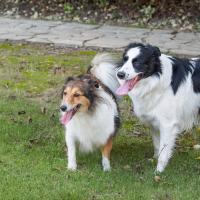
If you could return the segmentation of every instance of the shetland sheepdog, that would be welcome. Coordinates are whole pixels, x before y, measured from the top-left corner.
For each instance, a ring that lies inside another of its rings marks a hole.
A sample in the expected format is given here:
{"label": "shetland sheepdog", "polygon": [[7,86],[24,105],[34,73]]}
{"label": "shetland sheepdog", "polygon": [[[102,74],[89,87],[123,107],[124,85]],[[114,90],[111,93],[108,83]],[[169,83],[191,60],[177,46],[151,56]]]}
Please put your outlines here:
{"label": "shetland sheepdog", "polygon": [[104,171],[108,171],[111,169],[110,164],[110,155],[112,147],[113,137],[115,136],[120,123],[118,107],[116,100],[116,97],[113,92],[120,86],[115,76],[116,72],[117,61],[108,54],[99,54],[92,60],[90,69],[87,74],[76,77],[69,77],[65,83],[62,92],[62,100],[60,108],[61,112],[61,122],[65,127],[65,138],[68,151],[67,150],[68,158],[68,170],[77,170],[76,153],[76,142],[79,146],[79,149],[86,152],[90,152],[96,148],[100,148],[102,155],[102,166]]}
{"label": "shetland sheepdog", "polygon": [[156,172],[162,172],[165,168],[172,154],[177,136],[185,130],[192,128],[195,125],[199,123],[200,93],[200,59],[195,58],[193,59],[183,59],[163,54],[161,54],[159,48],[151,45],[146,45],[139,43],[132,43],[125,49],[121,66],[117,72],[117,76],[122,86],[117,91],[118,96],[128,94],[132,100],[134,108],[134,112],[139,119],[148,124],[149,124],[152,130],[152,135],[154,147],[154,157],[158,159]]}

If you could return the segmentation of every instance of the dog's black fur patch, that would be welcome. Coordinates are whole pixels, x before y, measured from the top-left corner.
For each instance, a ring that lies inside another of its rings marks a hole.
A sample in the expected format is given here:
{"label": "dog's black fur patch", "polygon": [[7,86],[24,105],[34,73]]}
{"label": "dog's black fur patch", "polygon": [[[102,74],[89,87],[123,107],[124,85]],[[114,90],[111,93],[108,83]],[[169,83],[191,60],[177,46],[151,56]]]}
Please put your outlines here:
{"label": "dog's black fur patch", "polygon": [[193,66],[191,64],[189,59],[181,59],[174,57],[172,57],[168,59],[171,59],[172,61],[172,73],[171,86],[174,93],[175,94],[180,86],[186,79],[188,75],[188,73],[192,73]]}
{"label": "dog's black fur patch", "polygon": [[159,58],[161,55],[159,48],[151,45],[146,45],[139,43],[132,43],[128,45],[128,46],[125,50],[124,54],[123,55],[123,61],[122,65],[129,59],[127,55],[127,52],[131,49],[136,47],[140,48],[140,53],[137,57],[132,60],[132,64],[136,72],[141,72],[143,78],[146,78],[150,76],[155,75],[159,77],[162,73],[160,60]]}
{"label": "dog's black fur patch", "polygon": [[115,116],[114,118],[115,130],[115,135],[120,126],[121,122],[120,121],[120,117],[119,116]]}
{"label": "dog's black fur patch", "polygon": [[194,60],[195,64],[194,73],[193,71],[192,79],[193,85],[193,89],[195,93],[200,93],[200,59],[196,60]]}

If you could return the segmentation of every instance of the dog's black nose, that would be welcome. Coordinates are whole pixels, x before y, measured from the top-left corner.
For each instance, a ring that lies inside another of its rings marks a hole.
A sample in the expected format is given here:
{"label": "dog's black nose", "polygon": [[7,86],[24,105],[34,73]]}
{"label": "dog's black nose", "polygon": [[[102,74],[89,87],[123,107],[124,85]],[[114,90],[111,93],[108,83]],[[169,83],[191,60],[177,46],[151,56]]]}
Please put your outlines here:
{"label": "dog's black nose", "polygon": [[124,72],[120,72],[120,70],[117,74],[118,78],[120,79],[124,79],[125,77],[125,73]]}
{"label": "dog's black nose", "polygon": [[65,105],[61,105],[60,107],[61,111],[65,112],[67,110],[67,106]]}

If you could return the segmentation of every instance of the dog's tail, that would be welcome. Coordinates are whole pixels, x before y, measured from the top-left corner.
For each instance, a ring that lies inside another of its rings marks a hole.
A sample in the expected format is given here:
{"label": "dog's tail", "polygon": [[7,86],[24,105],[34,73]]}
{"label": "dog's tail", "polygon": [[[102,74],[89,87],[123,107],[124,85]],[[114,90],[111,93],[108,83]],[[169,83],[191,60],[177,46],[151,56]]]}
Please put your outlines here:
{"label": "dog's tail", "polygon": [[92,74],[100,80],[105,85],[116,95],[116,93],[115,93],[118,87],[120,86],[118,81],[116,77],[116,71],[119,64],[120,63],[118,59],[114,58],[115,57],[108,53],[100,53],[102,54],[97,54],[93,59],[91,63],[92,68],[91,66],[90,70],[91,74]]}

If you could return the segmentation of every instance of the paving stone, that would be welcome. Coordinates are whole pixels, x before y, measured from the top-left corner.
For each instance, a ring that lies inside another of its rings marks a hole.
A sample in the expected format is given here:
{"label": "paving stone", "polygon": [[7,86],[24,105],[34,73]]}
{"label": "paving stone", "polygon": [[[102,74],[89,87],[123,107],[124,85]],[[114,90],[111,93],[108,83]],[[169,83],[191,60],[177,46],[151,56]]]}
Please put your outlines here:
{"label": "paving stone", "polygon": [[130,43],[135,42],[149,43],[153,45],[157,46],[164,52],[173,53],[179,55],[196,56],[200,55],[199,46],[200,48],[200,33],[194,33],[182,32],[176,33],[172,30],[156,30],[126,27],[113,26],[103,25],[92,25],[55,21],[36,20],[20,19],[13,19],[2,17],[0,17],[0,41],[10,40],[13,41],[18,41],[23,40],[31,42],[52,43],[58,46],[69,46],[80,47],[84,46],[91,47],[101,48],[122,49]]}

